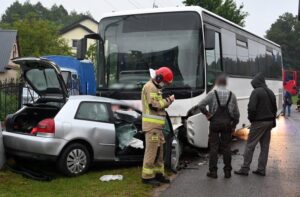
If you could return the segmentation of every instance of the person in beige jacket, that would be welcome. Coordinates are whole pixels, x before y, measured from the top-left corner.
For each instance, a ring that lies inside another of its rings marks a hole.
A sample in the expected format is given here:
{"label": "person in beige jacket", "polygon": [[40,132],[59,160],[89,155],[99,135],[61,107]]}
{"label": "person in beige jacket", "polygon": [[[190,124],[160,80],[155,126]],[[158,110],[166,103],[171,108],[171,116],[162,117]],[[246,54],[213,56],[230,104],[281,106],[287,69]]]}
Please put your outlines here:
{"label": "person in beige jacket", "polygon": [[165,177],[164,172],[163,145],[165,142],[162,130],[164,128],[166,120],[166,114],[165,109],[170,106],[175,99],[174,95],[164,99],[162,96],[161,88],[166,85],[170,85],[173,80],[173,73],[168,67],[162,67],[155,71],[153,70],[150,71],[151,75],[151,79],[145,84],[142,90],[141,96],[143,117],[142,122],[143,131],[145,132],[146,146],[144,157],[142,173],[142,180],[143,184],[158,185],[161,183],[170,183],[170,180]]}

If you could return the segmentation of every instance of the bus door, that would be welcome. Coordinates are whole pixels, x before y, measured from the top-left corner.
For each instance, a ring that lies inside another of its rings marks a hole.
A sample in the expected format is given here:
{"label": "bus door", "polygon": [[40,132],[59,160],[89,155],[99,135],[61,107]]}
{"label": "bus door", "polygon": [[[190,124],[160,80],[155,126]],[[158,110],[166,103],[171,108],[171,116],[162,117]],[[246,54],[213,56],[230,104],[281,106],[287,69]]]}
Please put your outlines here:
{"label": "bus door", "polygon": [[205,25],[205,36],[209,36],[210,38],[209,39],[205,39],[207,43],[208,42],[214,42],[209,44],[211,46],[207,46],[205,47],[206,67],[206,91],[207,93],[214,87],[216,78],[223,70],[221,54],[221,36],[220,29],[209,25]]}
{"label": "bus door", "polygon": [[[221,46],[221,37],[220,30],[214,26],[205,25],[205,42],[206,48],[205,46],[206,66],[206,93],[212,90],[215,84],[216,77],[223,71],[222,63]],[[199,113],[195,115],[188,118],[187,123],[187,134],[190,136],[194,136],[193,138],[189,139],[191,144],[193,144],[198,147],[208,147],[209,122],[208,122],[206,117],[203,113]]]}

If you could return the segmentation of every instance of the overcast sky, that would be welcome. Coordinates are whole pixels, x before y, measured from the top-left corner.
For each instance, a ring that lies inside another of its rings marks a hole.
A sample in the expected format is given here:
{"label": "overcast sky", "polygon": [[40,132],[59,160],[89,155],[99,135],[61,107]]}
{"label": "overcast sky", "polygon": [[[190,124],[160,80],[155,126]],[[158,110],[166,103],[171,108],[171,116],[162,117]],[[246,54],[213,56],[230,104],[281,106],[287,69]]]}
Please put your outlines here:
{"label": "overcast sky", "polygon": [[[249,15],[246,20],[246,28],[251,31],[261,36],[264,36],[266,31],[275,20],[281,15],[286,12],[291,12],[295,14],[297,13],[298,5],[298,0],[235,0],[239,6],[242,2],[246,8],[243,9],[249,13]],[[84,12],[89,11],[96,20],[100,18],[103,13],[107,12],[123,10],[128,9],[147,8],[151,8],[153,4],[153,0],[40,0],[44,6],[51,7],[54,3],[58,4],[62,4],[68,11],[75,10],[78,12]],[[183,6],[182,1],[184,0],[156,0],[156,4],[160,7],[179,6]],[[0,16],[5,12],[6,8],[14,2],[14,0],[0,0]],[[32,4],[38,2],[38,0],[31,0]],[[26,0],[19,0],[19,2],[23,2]]]}

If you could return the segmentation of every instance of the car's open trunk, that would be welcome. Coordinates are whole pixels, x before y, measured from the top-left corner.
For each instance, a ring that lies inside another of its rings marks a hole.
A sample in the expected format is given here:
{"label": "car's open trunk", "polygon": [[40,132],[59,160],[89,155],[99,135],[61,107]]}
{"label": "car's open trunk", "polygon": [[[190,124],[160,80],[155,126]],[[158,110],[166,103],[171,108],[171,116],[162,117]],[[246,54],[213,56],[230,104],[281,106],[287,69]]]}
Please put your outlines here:
{"label": "car's open trunk", "polygon": [[27,134],[30,134],[32,130],[40,121],[45,119],[48,118],[54,118],[59,111],[60,109],[56,107],[46,106],[28,106],[26,107],[25,107],[20,111],[12,115],[9,115],[7,119],[6,126],[6,130],[9,132],[15,132]]}

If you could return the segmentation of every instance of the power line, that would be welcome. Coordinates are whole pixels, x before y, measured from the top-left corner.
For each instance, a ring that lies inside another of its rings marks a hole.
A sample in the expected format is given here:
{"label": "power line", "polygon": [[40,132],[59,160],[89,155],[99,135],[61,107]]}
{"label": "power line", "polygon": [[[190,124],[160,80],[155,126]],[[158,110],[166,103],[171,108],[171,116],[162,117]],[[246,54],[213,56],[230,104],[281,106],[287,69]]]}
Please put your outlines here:
{"label": "power line", "polygon": [[144,7],[137,1],[139,0],[132,0],[137,6],[141,8],[142,7]]}
{"label": "power line", "polygon": [[156,4],[156,0],[154,0],[153,3],[153,8],[158,8],[158,5]]}
{"label": "power line", "polygon": [[117,10],[116,7],[107,0],[104,0],[106,3],[107,4],[115,10]]}
{"label": "power line", "polygon": [[130,0],[127,1],[134,6],[134,7],[138,9],[139,7]]}

